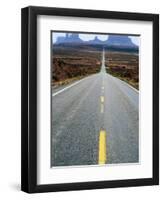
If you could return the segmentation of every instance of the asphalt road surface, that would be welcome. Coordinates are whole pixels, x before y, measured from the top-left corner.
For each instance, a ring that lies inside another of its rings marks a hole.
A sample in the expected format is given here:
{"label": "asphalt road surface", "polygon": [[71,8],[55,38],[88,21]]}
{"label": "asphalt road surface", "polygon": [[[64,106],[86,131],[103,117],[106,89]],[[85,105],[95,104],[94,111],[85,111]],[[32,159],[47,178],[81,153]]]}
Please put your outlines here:
{"label": "asphalt road surface", "polygon": [[101,72],[90,76],[67,86],[57,89],[52,90],[52,120],[51,165],[56,166],[91,165],[97,165],[123,163],[134,163],[139,162],[139,115],[138,111],[139,105],[139,93],[127,84],[120,80],[106,73],[105,68],[105,53],[103,51]]}

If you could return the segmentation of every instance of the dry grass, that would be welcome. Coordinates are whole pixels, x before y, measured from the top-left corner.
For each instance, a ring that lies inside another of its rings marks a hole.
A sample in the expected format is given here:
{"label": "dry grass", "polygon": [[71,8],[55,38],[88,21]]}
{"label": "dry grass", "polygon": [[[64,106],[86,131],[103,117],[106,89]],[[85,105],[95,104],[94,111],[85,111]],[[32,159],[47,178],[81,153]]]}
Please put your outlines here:
{"label": "dry grass", "polygon": [[132,53],[114,52],[106,52],[106,64],[105,62],[106,67],[106,71],[114,76],[115,76],[128,83],[137,89],[139,89],[139,62],[138,55]]}
{"label": "dry grass", "polygon": [[77,49],[61,48],[57,47],[53,53],[52,60],[52,85],[59,85],[68,84],[68,83],[73,81],[84,77],[99,72],[101,67],[101,52],[99,51],[88,51],[87,49],[83,50]]}

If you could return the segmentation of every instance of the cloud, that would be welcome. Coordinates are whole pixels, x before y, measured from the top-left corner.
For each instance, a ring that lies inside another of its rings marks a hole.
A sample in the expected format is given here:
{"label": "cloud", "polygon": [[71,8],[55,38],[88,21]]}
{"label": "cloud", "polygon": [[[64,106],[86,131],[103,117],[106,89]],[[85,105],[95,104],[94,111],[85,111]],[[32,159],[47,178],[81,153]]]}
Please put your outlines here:
{"label": "cloud", "polygon": [[[98,39],[99,39],[103,41],[107,40],[109,36],[110,35],[105,35],[101,34],[103,35],[97,34],[79,34],[79,36],[82,40],[86,41],[93,40],[97,35]],[[66,34],[63,32],[53,32],[52,35],[52,42],[55,43],[57,39],[57,38],[62,36],[63,38]],[[130,37],[133,43],[139,46],[140,44],[140,37],[138,36],[129,36],[129,39]]]}
{"label": "cloud", "polygon": [[132,42],[138,46],[140,45],[140,36],[129,36],[130,39],[131,37]]}

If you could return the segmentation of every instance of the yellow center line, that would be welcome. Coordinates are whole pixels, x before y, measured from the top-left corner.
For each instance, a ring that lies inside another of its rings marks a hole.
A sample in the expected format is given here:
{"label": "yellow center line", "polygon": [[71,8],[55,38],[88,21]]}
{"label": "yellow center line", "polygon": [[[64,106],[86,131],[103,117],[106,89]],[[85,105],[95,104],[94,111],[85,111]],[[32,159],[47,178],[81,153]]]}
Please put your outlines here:
{"label": "yellow center line", "polygon": [[102,86],[102,90],[104,90],[104,86]]}
{"label": "yellow center line", "polygon": [[101,103],[104,103],[104,96],[101,96]]}
{"label": "yellow center line", "polygon": [[105,105],[101,104],[101,113],[104,113],[104,106]]}
{"label": "yellow center line", "polygon": [[99,155],[98,164],[105,164],[106,162],[106,134],[105,130],[101,130],[100,132],[99,139]]}

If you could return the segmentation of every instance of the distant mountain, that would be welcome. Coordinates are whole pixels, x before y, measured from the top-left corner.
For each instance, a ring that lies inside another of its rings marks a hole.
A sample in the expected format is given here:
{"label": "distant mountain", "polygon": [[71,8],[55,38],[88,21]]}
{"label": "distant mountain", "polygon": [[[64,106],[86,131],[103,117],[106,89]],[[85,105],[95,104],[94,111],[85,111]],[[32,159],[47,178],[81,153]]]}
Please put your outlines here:
{"label": "distant mountain", "polygon": [[100,40],[97,36],[92,40],[86,41],[82,41],[84,40],[80,39],[79,34],[75,33],[70,34],[68,33],[67,32],[65,37],[58,37],[56,43],[53,45],[58,45],[69,46],[73,47],[74,45],[77,49],[77,46],[81,48],[83,46],[90,46],[100,48],[103,46],[104,46],[113,50],[119,49],[123,50],[124,49],[134,49],[138,50],[138,46],[134,44],[130,38],[128,36],[124,35],[109,35],[108,39],[104,41]]}
{"label": "distant mountain", "polygon": [[92,40],[87,41],[86,43],[92,44],[95,45],[102,45],[104,42],[97,38],[99,37],[95,36],[96,37]]}
{"label": "distant mountain", "polygon": [[137,47],[128,36],[124,35],[110,35],[108,39],[105,41],[107,44],[107,45],[112,46],[128,47]]}
{"label": "distant mountain", "polygon": [[74,33],[70,34],[66,33],[66,36],[64,37],[58,37],[56,43],[56,44],[69,43],[83,43],[83,39],[82,41],[79,37],[79,34]]}

